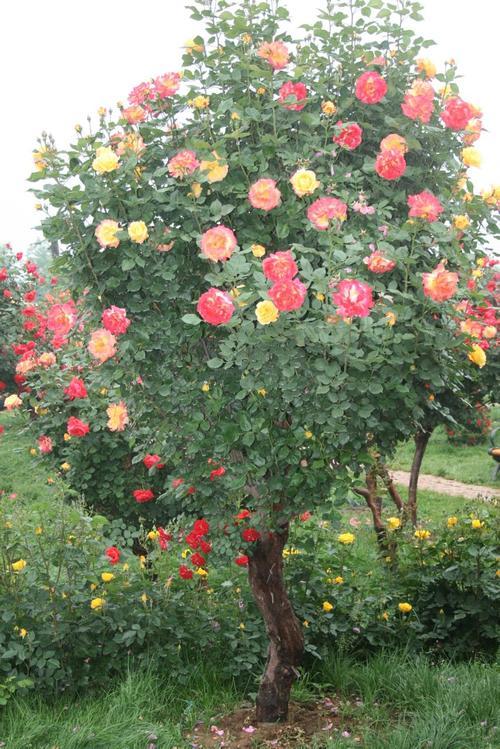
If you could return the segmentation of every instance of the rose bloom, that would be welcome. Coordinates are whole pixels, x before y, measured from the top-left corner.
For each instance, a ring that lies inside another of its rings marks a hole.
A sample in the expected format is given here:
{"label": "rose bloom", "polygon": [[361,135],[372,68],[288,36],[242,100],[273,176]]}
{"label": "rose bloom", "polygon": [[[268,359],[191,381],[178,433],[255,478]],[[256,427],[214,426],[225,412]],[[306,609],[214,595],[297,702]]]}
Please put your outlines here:
{"label": "rose bloom", "polygon": [[179,152],[170,159],[169,159],[167,168],[170,175],[177,178],[183,178],[191,174],[197,170],[200,164],[194,152],[186,149]]}
{"label": "rose bloom", "polygon": [[139,489],[132,492],[136,502],[141,503],[146,503],[154,499],[154,492],[150,489]]}
{"label": "rose bloom", "polygon": [[283,69],[289,63],[289,52],[285,44],[280,41],[275,41],[271,42],[264,42],[257,51],[257,55],[268,62],[271,67],[275,70]]}
{"label": "rose bloom", "polygon": [[483,349],[477,344],[473,344],[472,348],[468,355],[468,359],[475,364],[480,368],[484,367],[486,363],[487,359],[486,355]]}
{"label": "rose bloom", "polygon": [[122,114],[129,124],[134,124],[139,123],[145,121],[146,117],[146,110],[139,105],[133,105],[123,109]]}
{"label": "rose bloom", "polygon": [[470,220],[466,214],[462,214],[454,217],[453,220],[453,226],[460,231],[462,231],[468,228],[470,224]]}
{"label": "rose bloom", "polygon": [[260,532],[253,528],[247,528],[242,533],[242,539],[247,542],[255,542],[260,540],[261,536]]}
{"label": "rose bloom", "polygon": [[292,81],[288,81],[281,86],[279,90],[279,97],[278,101],[283,105],[285,109],[296,111],[301,111],[305,105],[307,97],[307,87],[302,83],[293,83]]}
{"label": "rose bloom", "polygon": [[380,143],[380,151],[389,151],[393,150],[398,151],[402,154],[406,153],[408,151],[408,147],[406,141],[404,137],[395,133],[393,133],[386,136]]}
{"label": "rose bloom", "polygon": [[222,181],[227,176],[229,168],[227,164],[223,164],[214,150],[214,160],[203,160],[200,164],[200,170],[207,174],[207,182],[211,184]]}
{"label": "rose bloom", "polygon": [[120,156],[128,152],[133,152],[139,159],[145,151],[145,143],[141,136],[134,132],[130,132],[122,137],[116,148],[116,152]]}
{"label": "rose bloom", "polygon": [[[166,252],[170,251],[173,247],[175,243],[175,240],[169,242],[158,244],[155,249],[159,252]],[[171,235],[171,230],[169,227],[165,227],[163,233],[166,238],[170,233]]]}
{"label": "rose bloom", "polygon": [[270,255],[262,261],[262,265],[263,273],[268,280],[275,282],[285,280],[291,280],[298,272],[298,267],[290,250],[285,251],[279,251]]}
{"label": "rose bloom", "polygon": [[150,82],[142,82],[133,88],[128,96],[128,100],[131,104],[135,104],[139,105],[143,103],[147,100],[150,100],[154,98],[154,94],[152,86]]}
{"label": "rose bloom", "polygon": [[382,254],[379,250],[374,250],[370,256],[364,258],[363,262],[366,264],[369,270],[377,274],[382,274],[391,271],[396,266],[396,262],[385,257]]}
{"label": "rose bloom", "polygon": [[109,405],[106,411],[108,417],[107,426],[109,430],[115,432],[120,431],[124,431],[129,421],[127,408],[124,402],[120,401],[119,403]]}
{"label": "rose bloom", "polygon": [[89,424],[84,422],[77,418],[72,415],[68,420],[66,430],[68,434],[72,437],[82,437],[89,433],[90,429]]}
{"label": "rose bloom", "polygon": [[389,180],[394,180],[398,179],[404,174],[407,165],[403,154],[398,150],[384,150],[378,154],[375,163],[375,170],[380,177]]}
{"label": "rose bloom", "polygon": [[53,448],[53,444],[52,440],[49,436],[43,435],[38,438],[38,448],[41,453],[46,454],[52,452]]}
{"label": "rose bloom", "polygon": [[131,241],[141,244],[147,240],[149,236],[147,227],[144,221],[132,221],[128,226],[128,234]]}
{"label": "rose bloom", "polygon": [[237,239],[233,231],[226,226],[220,225],[205,231],[201,238],[200,247],[203,255],[213,261],[225,261],[229,259],[233,253],[237,245]]}
{"label": "rose bloom", "polygon": [[251,247],[251,251],[254,257],[258,258],[262,257],[266,254],[266,250],[264,246],[259,244],[253,244]]}
{"label": "rose bloom", "polygon": [[412,120],[418,120],[423,123],[428,123],[434,110],[434,97],[435,93],[433,87],[429,82],[417,79],[406,93],[401,108],[404,114]]}
{"label": "rose bloom", "polygon": [[384,97],[387,91],[387,84],[384,78],[378,73],[374,71],[367,71],[358,78],[355,85],[355,95],[360,101],[366,104],[375,104],[381,101]]}
{"label": "rose bloom", "polygon": [[439,200],[429,191],[423,191],[417,194],[408,196],[407,203],[410,209],[409,214],[409,218],[421,218],[430,222],[436,221],[444,210]]}
{"label": "rose bloom", "polygon": [[335,293],[332,294],[333,303],[337,306],[337,313],[344,319],[349,319],[355,317],[367,317],[373,305],[372,289],[367,283],[353,279],[344,279],[337,284]]}
{"label": "rose bloom", "polygon": [[307,290],[305,285],[298,279],[287,280],[276,282],[269,291],[269,295],[277,308],[280,312],[292,311],[300,308],[303,304],[307,295]]}
{"label": "rose bloom", "polygon": [[337,540],[342,544],[347,545],[354,543],[355,539],[355,535],[349,532],[345,532],[345,533],[340,534],[337,536]]}
{"label": "rose bloom", "polygon": [[474,110],[471,105],[465,102],[459,97],[455,97],[447,99],[445,106],[440,116],[445,125],[451,129],[456,131],[465,129],[468,123],[474,115]]}
{"label": "rose bloom", "polygon": [[88,345],[88,349],[95,359],[96,359],[102,363],[106,361],[116,354],[116,340],[115,336],[105,329],[101,328],[93,332]]}
{"label": "rose bloom", "polygon": [[164,467],[166,465],[161,463],[161,457],[156,454],[148,454],[144,457],[143,462],[144,466],[149,470],[154,467],[156,467],[159,469]]}
{"label": "rose bloom", "polygon": [[59,335],[66,335],[72,328],[76,321],[76,309],[73,302],[68,302],[63,304],[55,304],[50,307],[47,314],[47,326],[49,330],[53,331]]}
{"label": "rose bloom", "polygon": [[126,316],[126,309],[113,305],[103,311],[101,318],[104,328],[115,336],[126,333],[127,330],[130,324],[130,320]]}
{"label": "rose bloom", "polygon": [[439,263],[437,267],[430,273],[423,273],[422,278],[423,290],[425,295],[435,301],[440,302],[448,300],[455,294],[458,282],[458,273],[446,271],[443,263]]}
{"label": "rose bloom", "polygon": [[345,221],[347,214],[347,206],[342,200],[335,198],[326,197],[318,199],[311,204],[307,211],[307,216],[313,225],[318,230],[325,230],[329,228],[332,220]]}
{"label": "rose bloom", "polygon": [[113,171],[119,167],[119,159],[118,157],[111,147],[101,147],[96,149],[96,157],[92,163],[92,167],[99,175]]}
{"label": "rose bloom", "polygon": [[120,228],[118,222],[111,220],[104,220],[96,227],[95,236],[100,246],[104,248],[111,247],[115,248],[119,246],[120,242],[116,235]]}
{"label": "rose bloom", "polygon": [[339,120],[335,125],[341,130],[337,135],[333,136],[333,141],[338,145],[347,150],[354,150],[362,143],[363,129],[356,123],[351,123],[344,125],[342,121]]}
{"label": "rose bloom", "polygon": [[249,557],[246,555],[242,554],[235,558],[235,562],[238,566],[242,566],[243,567],[248,565],[249,561]]}
{"label": "rose bloom", "polygon": [[299,169],[294,173],[290,179],[294,193],[300,197],[312,194],[320,186],[320,182],[317,179],[314,171],[305,169]]}
{"label": "rose bloom", "polygon": [[417,66],[417,71],[425,73],[427,79],[431,79],[435,77],[437,70],[435,65],[430,59],[426,58],[419,58],[416,60]]}
{"label": "rose bloom", "polygon": [[261,178],[251,186],[248,194],[248,198],[252,206],[267,211],[274,209],[281,203],[281,194],[279,190],[276,186],[275,180],[267,178]]}
{"label": "rose bloom", "polygon": [[203,293],[200,297],[197,304],[197,311],[204,321],[213,325],[218,325],[227,323],[231,318],[235,308],[232,300],[228,293],[212,286],[208,291]]}
{"label": "rose bloom", "polygon": [[155,92],[160,99],[163,99],[175,95],[179,89],[181,82],[181,77],[178,72],[164,74],[158,77],[154,81],[154,88]]}
{"label": "rose bloom", "polygon": [[79,399],[83,399],[89,397],[83,380],[77,377],[73,377],[70,382],[68,386],[64,389],[64,393],[70,400]]}
{"label": "rose bloom", "polygon": [[37,360],[37,364],[45,368],[48,368],[56,364],[56,357],[54,353],[50,352],[44,352],[39,356]]}
{"label": "rose bloom", "polygon": [[183,579],[188,580],[193,578],[193,573],[194,572],[184,565],[180,565],[179,570],[179,576]]}
{"label": "rose bloom", "polygon": [[269,300],[265,300],[267,301],[262,301],[257,304],[255,312],[258,322],[263,325],[267,325],[274,322],[278,319],[279,315],[279,311],[273,302]]}
{"label": "rose bloom", "polygon": [[215,469],[214,469],[210,472],[209,479],[212,481],[219,477],[225,475],[226,471],[226,469],[222,466],[219,467]]}
{"label": "rose bloom", "polygon": [[469,146],[461,150],[461,158],[464,165],[474,167],[480,167],[482,161],[480,152],[474,147]]}
{"label": "rose bloom", "polygon": [[105,553],[109,560],[112,565],[116,564],[119,562],[121,554],[119,550],[116,546],[111,546],[106,549]]}
{"label": "rose bloom", "polygon": [[464,143],[467,145],[471,145],[478,140],[481,134],[482,128],[482,120],[479,118],[474,118],[469,121],[466,127],[466,134],[464,137]]}

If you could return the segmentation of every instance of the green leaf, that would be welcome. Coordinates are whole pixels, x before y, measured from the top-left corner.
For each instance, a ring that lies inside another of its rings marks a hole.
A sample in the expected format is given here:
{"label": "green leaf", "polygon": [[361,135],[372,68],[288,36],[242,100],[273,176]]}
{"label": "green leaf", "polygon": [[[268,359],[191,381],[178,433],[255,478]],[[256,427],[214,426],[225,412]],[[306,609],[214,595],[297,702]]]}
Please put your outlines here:
{"label": "green leaf", "polygon": [[199,325],[201,322],[201,318],[194,314],[185,314],[181,319],[185,324],[192,325]]}

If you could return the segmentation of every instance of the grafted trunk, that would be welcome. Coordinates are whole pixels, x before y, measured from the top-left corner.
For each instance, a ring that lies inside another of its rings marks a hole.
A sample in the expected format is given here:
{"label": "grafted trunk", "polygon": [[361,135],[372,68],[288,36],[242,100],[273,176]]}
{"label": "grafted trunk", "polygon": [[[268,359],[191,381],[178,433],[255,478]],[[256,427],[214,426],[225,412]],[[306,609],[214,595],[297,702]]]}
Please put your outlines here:
{"label": "grafted trunk", "polygon": [[415,450],[410,475],[408,493],[408,499],[405,508],[405,514],[411,521],[414,526],[417,524],[417,497],[418,481],[422,463],[427,446],[433,430],[431,429],[417,432],[414,438],[415,444]]}
{"label": "grafted trunk", "polygon": [[296,617],[286,591],[283,574],[283,558],[282,554],[288,535],[288,523],[277,532],[270,533],[258,543],[249,561],[249,580],[252,592],[265,623],[269,641],[267,661],[256,701],[256,718],[258,722],[278,722],[287,720],[290,694],[292,685],[298,674],[297,670],[303,657],[304,641],[302,629]]}

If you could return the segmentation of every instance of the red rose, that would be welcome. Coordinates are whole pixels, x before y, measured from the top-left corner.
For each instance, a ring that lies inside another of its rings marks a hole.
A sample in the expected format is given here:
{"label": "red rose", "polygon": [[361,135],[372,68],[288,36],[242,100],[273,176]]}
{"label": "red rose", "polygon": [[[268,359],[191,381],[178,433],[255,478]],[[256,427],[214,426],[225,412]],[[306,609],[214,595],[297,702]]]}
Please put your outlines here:
{"label": "red rose", "polygon": [[184,478],[180,477],[179,478],[173,479],[172,482],[172,488],[176,489],[184,483]]}
{"label": "red rose", "polygon": [[234,560],[237,565],[244,567],[242,566],[247,566],[249,561],[249,557],[246,555],[241,555],[237,557]]}
{"label": "red rose", "polygon": [[193,578],[193,571],[189,569],[184,565],[179,566],[179,574],[182,579],[188,580]]}
{"label": "red rose", "polygon": [[251,512],[247,509],[243,509],[236,515],[236,519],[241,520],[251,517]]}
{"label": "red rose", "polygon": [[154,499],[154,492],[149,489],[139,489],[133,491],[133,495],[137,503],[145,503],[150,501]]}
{"label": "red rose", "polygon": [[228,293],[213,287],[201,295],[198,301],[197,307],[197,311],[204,321],[212,325],[219,325],[227,323],[231,318],[235,308],[232,300]]}
{"label": "red rose", "polygon": [[220,466],[219,468],[212,470],[209,477],[212,482],[215,478],[216,478],[224,475],[226,471],[224,467]]}
{"label": "red rose", "polygon": [[6,268],[4,267],[2,268],[0,268],[0,281],[3,281],[7,280],[8,276],[8,272]]}
{"label": "red rose", "polygon": [[275,283],[269,291],[269,296],[274,303],[278,310],[282,312],[295,310],[301,307],[307,295],[307,290],[305,286],[298,278],[291,280],[286,280]]}
{"label": "red rose", "polygon": [[73,416],[68,419],[67,424],[67,431],[70,436],[75,437],[82,437],[90,432],[89,424],[85,423],[79,419]]}
{"label": "red rose", "polygon": [[47,454],[53,451],[53,445],[52,440],[49,436],[43,435],[38,438],[38,443],[39,451],[44,454]]}
{"label": "red rose", "polygon": [[164,550],[168,548],[168,542],[173,539],[171,534],[166,532],[163,528],[159,527],[158,529],[159,537],[159,544],[161,549]]}
{"label": "red rose", "polygon": [[209,523],[203,518],[195,521],[193,525],[193,532],[199,536],[204,536],[209,532],[210,528]]}
{"label": "red rose", "polygon": [[187,491],[187,494],[190,495],[194,494],[196,492],[196,488],[194,486],[190,486]]}
{"label": "red rose", "polygon": [[117,547],[115,546],[111,546],[106,549],[105,553],[109,560],[112,565],[116,564],[119,562],[121,554]]}
{"label": "red rose", "polygon": [[333,141],[345,149],[349,150],[353,150],[361,144],[363,132],[362,128],[356,123],[352,123],[345,125],[343,125],[342,121],[338,121],[335,125],[341,129],[337,136],[333,136]]}
{"label": "red rose", "polygon": [[32,290],[27,292],[24,294],[24,300],[27,302],[31,302],[35,301],[36,297],[36,290]]}
{"label": "red rose", "polygon": [[104,310],[101,318],[104,328],[114,335],[124,334],[127,330],[130,324],[130,320],[126,316],[126,310],[122,308],[112,305],[112,306]]}
{"label": "red rose", "polygon": [[242,533],[242,539],[247,542],[255,542],[260,540],[261,536],[260,532],[253,528],[247,528]]}
{"label": "red rose", "polygon": [[312,515],[310,511],[307,511],[299,515],[299,519],[303,522],[304,522],[310,519]]}
{"label": "red rose", "polygon": [[201,538],[200,543],[200,548],[203,553],[206,554],[210,553],[212,549],[212,545],[208,542]]}
{"label": "red rose", "polygon": [[446,126],[453,130],[464,130],[466,127],[470,119],[474,116],[474,112],[470,104],[466,103],[459,97],[452,97],[447,100],[444,108],[440,116]]}
{"label": "red rose", "polygon": [[378,73],[374,71],[368,71],[364,73],[357,79],[355,87],[355,95],[360,101],[366,104],[375,104],[381,101],[384,97],[387,91],[387,84],[383,77]]}
{"label": "red rose", "polygon": [[291,280],[298,272],[298,268],[291,252],[289,251],[279,251],[273,254],[264,259],[262,265],[263,273],[268,280],[275,282],[286,280]]}
{"label": "red rose", "polygon": [[148,470],[155,466],[159,469],[164,467],[166,465],[161,463],[161,459],[159,455],[155,454],[148,454],[143,458],[143,463]]}
{"label": "red rose", "polygon": [[400,151],[393,149],[389,150],[385,150],[379,153],[375,162],[375,170],[380,177],[389,180],[393,180],[397,179],[403,175],[406,169],[406,162],[404,156]]}
{"label": "red rose", "polygon": [[288,110],[300,111],[304,108],[307,97],[307,87],[302,83],[293,83],[291,80],[282,85],[279,91],[279,102]]}
{"label": "red rose", "polygon": [[5,431],[5,429],[3,425],[0,425],[0,435],[4,433]]}
{"label": "red rose", "polygon": [[200,553],[196,552],[195,554],[191,555],[190,559],[193,566],[200,567],[205,567],[206,565],[206,561],[205,559]]}
{"label": "red rose", "polygon": [[186,535],[185,540],[188,545],[191,549],[195,550],[200,547],[201,537],[198,535],[193,531]]}
{"label": "red rose", "polygon": [[0,380],[0,392],[6,389],[7,385],[5,382]]}
{"label": "red rose", "polygon": [[13,295],[12,296],[12,292],[8,289],[4,289],[3,294],[4,298],[9,299],[11,299]]}
{"label": "red rose", "polygon": [[64,390],[64,394],[67,395],[70,400],[87,398],[88,394],[83,380],[77,377],[73,377],[68,386]]}

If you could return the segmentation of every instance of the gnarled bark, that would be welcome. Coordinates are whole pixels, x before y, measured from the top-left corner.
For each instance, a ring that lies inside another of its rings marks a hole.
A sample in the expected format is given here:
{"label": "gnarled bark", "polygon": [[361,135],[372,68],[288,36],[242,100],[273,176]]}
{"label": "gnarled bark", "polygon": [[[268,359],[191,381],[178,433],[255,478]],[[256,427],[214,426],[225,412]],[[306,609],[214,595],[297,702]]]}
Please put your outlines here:
{"label": "gnarled bark", "polygon": [[422,463],[427,446],[433,430],[429,429],[420,431],[416,433],[414,438],[415,444],[415,450],[411,468],[408,492],[408,499],[405,505],[405,514],[410,520],[415,527],[417,523],[417,497],[418,481]]}
{"label": "gnarled bark", "polygon": [[304,648],[304,639],[301,626],[295,615],[286,590],[283,574],[283,558],[282,554],[288,535],[288,523],[277,531],[270,533],[257,544],[249,560],[249,580],[252,592],[265,623],[269,639],[269,646],[266,666],[261,682],[256,702],[256,719],[260,722],[273,722],[286,721],[288,714],[288,705],[292,685],[298,674],[297,670],[302,660]]}

